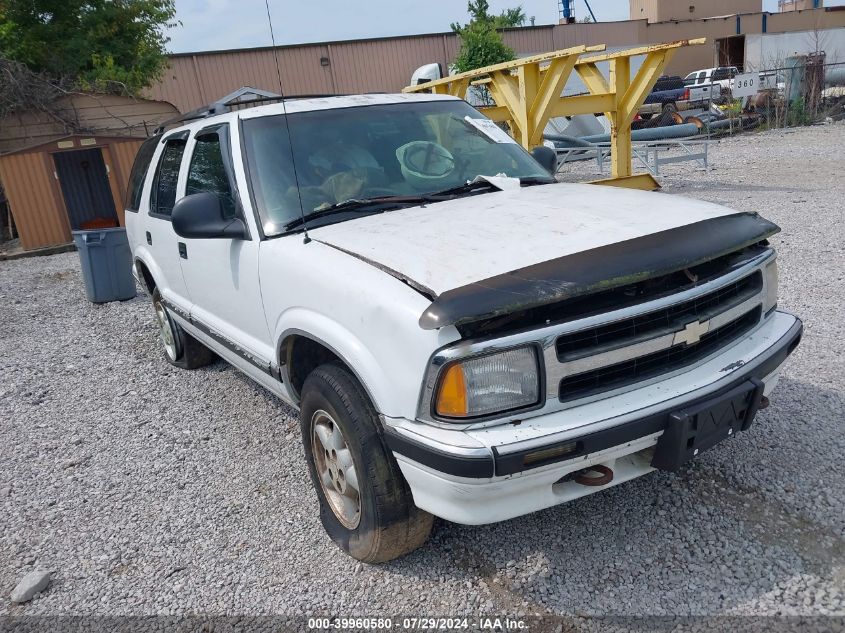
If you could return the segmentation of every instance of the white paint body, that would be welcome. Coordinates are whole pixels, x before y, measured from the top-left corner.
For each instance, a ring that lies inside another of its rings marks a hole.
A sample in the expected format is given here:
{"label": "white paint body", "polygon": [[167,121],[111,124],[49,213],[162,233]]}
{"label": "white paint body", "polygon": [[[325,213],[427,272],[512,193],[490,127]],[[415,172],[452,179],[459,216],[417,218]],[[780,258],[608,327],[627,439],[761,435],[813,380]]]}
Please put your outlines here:
{"label": "white paint body", "polygon": [[[722,89],[729,90],[733,88],[734,84],[733,78],[738,72],[737,67],[713,67],[715,68],[701,69],[688,74],[684,79],[685,82],[691,91],[696,87],[708,85],[717,86]],[[714,81],[713,76],[716,71],[720,71],[731,76],[720,79]],[[714,97],[719,96],[714,93]]]}
{"label": "white paint body", "polygon": [[[506,272],[567,255],[732,213],[730,209],[679,197],[587,185],[550,185],[484,194],[352,220],[311,230],[308,244],[300,233],[263,241],[250,201],[237,120],[282,113],[282,105],[269,105],[197,121],[166,133],[190,132],[177,187],[177,200],[185,194],[186,174],[196,132],[214,123],[229,122],[234,171],[251,240],[178,238],[169,222],[148,215],[152,177],[146,177],[139,212],[127,212],[127,229],[134,259],[148,268],[163,297],[182,312],[172,315],[188,332],[291,405],[298,406],[296,394],[276,378],[256,368],[246,357],[278,366],[280,342],[293,333],[307,335],[333,350],[360,380],[384,423],[394,432],[446,451],[482,454],[558,441],[572,434],[611,427],[645,411],[692,393],[710,393],[731,376],[721,368],[749,363],[795,323],[795,317],[779,313],[736,344],[684,372],[576,406],[545,409],[525,415],[519,427],[508,424],[509,419],[466,425],[433,424],[420,421],[418,411],[426,370],[434,352],[461,339],[455,326],[424,331],[417,322],[431,301],[382,267],[408,277],[436,294]],[[600,490],[571,483],[554,484],[567,472],[597,463],[610,464],[618,473],[611,486],[650,471],[646,451],[658,440],[656,435],[589,456],[569,466],[551,466],[510,476],[467,480],[446,475],[396,454],[418,506],[434,514],[461,523],[484,523],[509,518]],[[287,112],[342,108],[449,98],[429,95],[370,95],[354,97],[290,101]],[[189,258],[179,258],[176,242],[185,242]],[[197,327],[186,315],[203,322],[218,338]],[[164,144],[159,144],[149,170],[156,167]],[[242,354],[219,342],[221,337],[233,343]],[[767,379],[767,393],[775,382]]]}
{"label": "white paint body", "polygon": [[[805,55],[819,51],[825,52],[825,64],[842,64],[845,60],[845,28],[835,28],[781,33],[751,34],[745,35],[745,62],[744,66],[745,70],[765,71],[771,69],[784,69],[787,58],[799,55]],[[829,66],[828,72],[834,71],[838,66]]]}

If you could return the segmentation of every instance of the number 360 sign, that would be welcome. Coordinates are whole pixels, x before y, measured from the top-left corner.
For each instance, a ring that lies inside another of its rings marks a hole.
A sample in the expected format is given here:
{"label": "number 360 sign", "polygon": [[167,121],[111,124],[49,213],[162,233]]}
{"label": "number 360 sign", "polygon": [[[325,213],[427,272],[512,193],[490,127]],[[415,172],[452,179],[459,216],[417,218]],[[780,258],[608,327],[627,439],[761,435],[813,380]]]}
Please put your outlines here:
{"label": "number 360 sign", "polygon": [[756,94],[760,88],[760,79],[758,73],[747,73],[743,74],[735,75],[732,91],[732,95],[734,98],[752,96]]}

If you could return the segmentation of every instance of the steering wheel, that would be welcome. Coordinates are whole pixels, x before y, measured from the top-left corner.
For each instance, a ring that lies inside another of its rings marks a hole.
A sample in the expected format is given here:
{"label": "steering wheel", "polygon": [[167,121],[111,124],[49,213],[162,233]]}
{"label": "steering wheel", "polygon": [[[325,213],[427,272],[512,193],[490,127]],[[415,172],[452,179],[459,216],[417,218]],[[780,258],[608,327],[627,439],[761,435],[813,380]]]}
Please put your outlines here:
{"label": "steering wheel", "polygon": [[435,142],[421,141],[407,145],[401,159],[403,167],[416,175],[426,178],[443,178],[453,172],[456,166],[456,160],[446,148]]}

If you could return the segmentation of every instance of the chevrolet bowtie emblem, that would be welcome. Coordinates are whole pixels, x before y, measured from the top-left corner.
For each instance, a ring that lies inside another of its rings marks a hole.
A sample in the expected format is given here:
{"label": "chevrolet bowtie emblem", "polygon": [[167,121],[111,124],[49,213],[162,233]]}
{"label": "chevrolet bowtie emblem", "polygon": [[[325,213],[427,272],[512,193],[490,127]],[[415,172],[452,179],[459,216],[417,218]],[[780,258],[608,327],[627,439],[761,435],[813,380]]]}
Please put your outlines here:
{"label": "chevrolet bowtie emblem", "polygon": [[677,345],[683,343],[690,345],[696,344],[700,341],[702,336],[708,332],[710,328],[710,320],[704,322],[694,321],[685,325],[683,329],[675,333],[673,345]]}

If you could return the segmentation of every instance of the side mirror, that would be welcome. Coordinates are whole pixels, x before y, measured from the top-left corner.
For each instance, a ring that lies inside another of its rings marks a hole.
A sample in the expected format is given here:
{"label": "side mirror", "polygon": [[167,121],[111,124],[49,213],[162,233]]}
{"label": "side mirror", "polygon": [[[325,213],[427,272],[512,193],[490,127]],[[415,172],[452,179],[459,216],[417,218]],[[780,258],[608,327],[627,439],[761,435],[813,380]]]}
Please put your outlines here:
{"label": "side mirror", "polygon": [[553,176],[557,171],[557,155],[554,149],[544,146],[539,146],[534,148],[531,152],[532,157],[544,168]]}
{"label": "side mirror", "polygon": [[220,199],[216,194],[209,192],[202,192],[182,197],[174,206],[171,214],[172,226],[177,235],[187,238],[218,238],[245,239],[247,235],[246,227],[241,219],[225,217]]}

